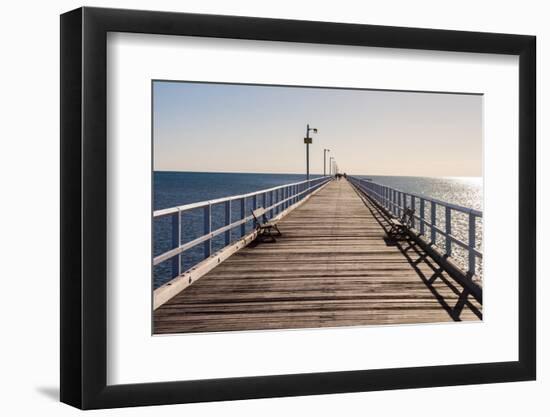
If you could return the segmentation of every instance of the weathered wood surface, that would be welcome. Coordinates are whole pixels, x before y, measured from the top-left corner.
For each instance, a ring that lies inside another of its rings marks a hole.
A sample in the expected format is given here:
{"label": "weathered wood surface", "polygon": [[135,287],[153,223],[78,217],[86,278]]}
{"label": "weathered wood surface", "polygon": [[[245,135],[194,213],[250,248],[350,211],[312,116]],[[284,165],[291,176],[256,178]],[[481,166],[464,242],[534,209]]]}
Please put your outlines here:
{"label": "weathered wood surface", "polygon": [[441,322],[481,319],[481,305],[470,296],[411,240],[390,242],[385,239],[387,223],[371,203],[363,200],[345,179],[333,182],[278,223],[283,235],[274,243],[259,243],[242,249],[154,312],[154,334],[172,333],[347,326],[387,324]]}

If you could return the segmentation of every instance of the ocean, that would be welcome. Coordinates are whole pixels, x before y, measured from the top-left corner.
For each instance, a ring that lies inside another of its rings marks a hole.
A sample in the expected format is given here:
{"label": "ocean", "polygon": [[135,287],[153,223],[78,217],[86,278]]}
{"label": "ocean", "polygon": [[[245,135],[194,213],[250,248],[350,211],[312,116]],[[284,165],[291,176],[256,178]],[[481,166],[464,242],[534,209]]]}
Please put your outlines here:
{"label": "ocean", "polygon": [[[276,174],[173,172],[154,172],[154,193],[153,200],[154,210],[250,192],[305,180],[305,174]],[[423,195],[467,207],[482,210],[483,198],[482,179],[473,177],[454,177],[444,178],[389,176],[371,176],[367,174],[359,176],[407,192]],[[155,257],[171,248],[171,222],[169,218],[162,218],[154,221],[154,240],[153,245]],[[182,219],[182,243],[193,240],[202,234],[203,220],[202,208],[183,214]],[[153,286],[157,288],[171,279],[170,262],[168,261],[154,267],[153,274]],[[203,248],[200,244],[185,252],[182,257],[182,270],[188,269],[203,259]],[[464,239],[467,234],[467,222],[459,215],[453,218],[453,228],[457,231],[456,235]],[[222,226],[224,219],[223,204],[212,209],[212,229]],[[224,238],[221,234],[212,240],[213,252],[224,247]],[[465,252],[456,248],[452,255],[461,263],[465,262]],[[233,210],[232,221],[238,220],[239,210]],[[241,236],[236,229],[232,234],[232,241]],[[481,223],[476,233],[481,234],[482,228]],[[246,227],[249,231],[253,225],[249,223]],[[311,174],[311,178],[319,177]]]}

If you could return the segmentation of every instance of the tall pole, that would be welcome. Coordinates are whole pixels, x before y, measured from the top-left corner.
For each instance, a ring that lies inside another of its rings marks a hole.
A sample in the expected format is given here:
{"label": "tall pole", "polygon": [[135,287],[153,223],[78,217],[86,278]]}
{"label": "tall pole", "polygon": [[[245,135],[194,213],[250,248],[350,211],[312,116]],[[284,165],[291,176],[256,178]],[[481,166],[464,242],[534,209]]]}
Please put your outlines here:
{"label": "tall pole", "polygon": [[332,165],[334,157],[330,157],[329,160],[329,175],[332,175]]}
{"label": "tall pole", "polygon": [[306,137],[306,177],[308,181],[309,179],[309,138],[310,140],[309,133],[310,129],[309,124],[307,124]]}
{"label": "tall pole", "polygon": [[324,176],[326,176],[326,153],[331,151],[329,150],[331,149],[324,149]]}
{"label": "tall pole", "polygon": [[309,144],[313,142],[309,134],[311,130],[314,133],[318,133],[318,132],[317,128],[310,128],[310,124],[307,124],[306,129],[306,137],[304,138],[304,142],[306,145],[306,172],[308,182],[310,177],[309,172]]}

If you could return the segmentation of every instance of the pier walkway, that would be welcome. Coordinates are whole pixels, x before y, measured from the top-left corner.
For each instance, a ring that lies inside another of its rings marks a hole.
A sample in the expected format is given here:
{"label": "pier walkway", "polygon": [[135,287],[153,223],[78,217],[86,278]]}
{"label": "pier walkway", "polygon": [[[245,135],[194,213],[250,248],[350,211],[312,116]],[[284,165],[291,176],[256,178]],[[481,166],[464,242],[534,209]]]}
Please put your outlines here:
{"label": "pier walkway", "polygon": [[358,325],[441,322],[481,319],[481,304],[476,300],[411,238],[392,242],[387,239],[388,220],[381,210],[345,179],[331,181],[301,205],[282,218],[278,223],[283,235],[274,243],[253,243],[239,250],[194,283],[154,310],[154,334],[216,331],[326,327]]}

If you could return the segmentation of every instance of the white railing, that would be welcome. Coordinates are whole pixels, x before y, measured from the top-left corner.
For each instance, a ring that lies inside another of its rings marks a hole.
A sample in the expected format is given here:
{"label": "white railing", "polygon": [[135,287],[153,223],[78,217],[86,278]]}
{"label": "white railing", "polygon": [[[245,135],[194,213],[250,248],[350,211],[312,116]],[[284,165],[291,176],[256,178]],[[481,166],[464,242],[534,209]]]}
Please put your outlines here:
{"label": "white railing", "polygon": [[[154,221],[168,216],[172,218],[171,231],[171,249],[154,257],[152,265],[156,266],[171,259],[172,265],[171,279],[181,274],[181,255],[186,251],[202,243],[204,247],[204,258],[208,258],[212,252],[212,238],[224,234],[225,240],[225,247],[231,244],[231,231],[236,228],[240,228],[240,236],[243,237],[246,233],[246,224],[253,219],[251,211],[247,213],[247,203],[252,202],[252,210],[261,206],[267,209],[263,220],[268,220],[296,204],[305,197],[332,179],[331,177],[327,176],[271,188],[245,194],[198,202],[154,211],[153,216]],[[189,211],[203,208],[203,234],[189,242],[181,243],[185,239],[182,235],[182,214]],[[224,205],[225,221],[222,227],[212,230],[212,212],[213,206]],[[232,222],[232,212],[237,205],[240,219]]]}
{"label": "white railing", "polygon": [[[405,208],[412,208],[414,212],[412,228],[431,245],[442,246],[446,257],[452,257],[452,249],[455,244],[467,251],[467,264],[466,268],[468,276],[476,276],[476,260],[484,258],[482,252],[477,248],[481,246],[481,236],[476,235],[476,220],[482,218],[482,212],[477,210],[412,193],[408,193],[365,179],[349,176],[350,181],[372,199],[390,215],[397,218],[401,217]],[[467,243],[453,233],[453,212],[463,213],[468,216],[467,237]],[[438,234],[444,238],[444,245],[439,245],[437,241]],[[438,207],[441,207],[444,215],[444,222],[438,214]],[[426,228],[429,228],[429,237],[426,233]],[[429,216],[425,215],[429,210]],[[426,205],[430,206],[428,211]]]}

